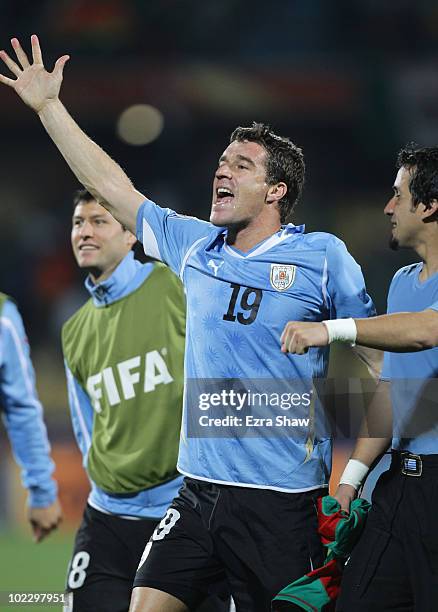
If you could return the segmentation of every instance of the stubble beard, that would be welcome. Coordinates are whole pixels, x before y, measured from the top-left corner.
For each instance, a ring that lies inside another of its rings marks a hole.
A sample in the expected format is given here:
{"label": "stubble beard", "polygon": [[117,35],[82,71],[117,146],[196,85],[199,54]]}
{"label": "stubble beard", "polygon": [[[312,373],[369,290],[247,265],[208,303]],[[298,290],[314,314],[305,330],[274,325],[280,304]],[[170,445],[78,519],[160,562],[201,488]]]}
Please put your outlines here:
{"label": "stubble beard", "polygon": [[389,241],[389,248],[394,251],[400,250],[399,249],[400,247],[398,239],[394,238],[396,237],[391,237]]}

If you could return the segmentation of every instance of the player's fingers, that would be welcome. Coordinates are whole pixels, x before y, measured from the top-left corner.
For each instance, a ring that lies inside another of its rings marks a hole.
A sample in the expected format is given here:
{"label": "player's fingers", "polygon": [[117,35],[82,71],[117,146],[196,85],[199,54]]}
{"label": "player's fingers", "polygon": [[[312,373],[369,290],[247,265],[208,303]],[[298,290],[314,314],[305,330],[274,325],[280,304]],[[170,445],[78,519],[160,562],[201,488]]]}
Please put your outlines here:
{"label": "player's fingers", "polygon": [[296,336],[296,334],[295,333],[293,339],[292,337],[291,346],[291,352],[294,354],[301,354],[300,350],[301,351],[298,339]]}
{"label": "player's fingers", "polygon": [[15,76],[19,77],[22,71],[20,67],[13,61],[7,53],[7,52],[3,50],[1,51],[0,52],[0,57],[6,65],[11,71]]}
{"label": "player's fingers", "polygon": [[297,332],[296,332],[294,336],[294,352],[299,355],[307,354],[308,350],[308,344],[305,340],[302,335]]}
{"label": "player's fingers", "polygon": [[286,332],[287,334],[288,325],[290,324],[286,324],[286,326],[284,328],[280,338],[281,343],[284,343]]}
{"label": "player's fingers", "polygon": [[290,336],[289,332],[286,332],[283,336],[283,341],[282,339],[283,344],[285,347],[285,352],[290,352]]}
{"label": "player's fingers", "polygon": [[17,57],[23,69],[25,69],[29,67],[30,66],[28,58],[26,54],[22,48],[20,43],[18,39],[17,38],[13,38],[12,40],[11,38],[11,43]]}
{"label": "player's fingers", "polygon": [[14,87],[14,85],[16,81],[5,76],[1,74],[0,75],[0,83],[2,83],[11,87]]}
{"label": "player's fingers", "polygon": [[294,332],[294,327],[295,323],[293,322],[288,322],[284,328],[283,332],[282,333],[281,340],[283,341],[285,337],[289,336],[290,337]]}
{"label": "player's fingers", "polygon": [[33,539],[35,542],[39,542],[41,540],[43,531],[41,527],[37,524],[35,523],[31,523],[32,530],[33,534]]}
{"label": "player's fingers", "polygon": [[46,528],[50,531],[56,530],[61,522],[61,518],[60,517],[55,520],[51,522],[51,524]]}
{"label": "player's fingers", "polygon": [[298,349],[297,342],[297,332],[293,332],[289,334],[288,343],[288,351],[292,354],[296,354]]}
{"label": "player's fingers", "polygon": [[31,37],[32,55],[34,64],[36,64],[43,65],[42,54],[39,42],[37,35],[33,34]]}
{"label": "player's fingers", "polygon": [[70,56],[66,55],[65,55],[57,59],[54,67],[53,74],[54,74],[61,77],[63,76],[63,70],[65,65],[70,58]]}

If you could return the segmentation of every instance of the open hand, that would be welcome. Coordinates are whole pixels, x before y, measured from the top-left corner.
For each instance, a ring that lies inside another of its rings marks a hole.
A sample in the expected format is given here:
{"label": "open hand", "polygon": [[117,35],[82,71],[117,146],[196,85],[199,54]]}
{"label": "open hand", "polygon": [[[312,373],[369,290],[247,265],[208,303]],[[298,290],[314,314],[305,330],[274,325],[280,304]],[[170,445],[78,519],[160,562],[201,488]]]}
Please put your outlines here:
{"label": "open hand", "polygon": [[290,321],[286,325],[281,336],[281,351],[285,353],[303,354],[307,353],[310,347],[328,346],[329,342],[329,338],[327,329],[323,323],[316,322],[305,322]]}
{"label": "open hand", "polygon": [[4,50],[0,50],[0,58],[17,78],[13,79],[0,74],[0,82],[13,88],[24,102],[39,114],[48,103],[58,100],[59,93],[63,77],[63,69],[70,56],[64,55],[56,61],[53,71],[49,72],[44,68],[39,41],[37,35],[32,35],[31,39],[33,63],[31,65],[17,38],[12,38],[11,43],[18,61],[17,64]]}

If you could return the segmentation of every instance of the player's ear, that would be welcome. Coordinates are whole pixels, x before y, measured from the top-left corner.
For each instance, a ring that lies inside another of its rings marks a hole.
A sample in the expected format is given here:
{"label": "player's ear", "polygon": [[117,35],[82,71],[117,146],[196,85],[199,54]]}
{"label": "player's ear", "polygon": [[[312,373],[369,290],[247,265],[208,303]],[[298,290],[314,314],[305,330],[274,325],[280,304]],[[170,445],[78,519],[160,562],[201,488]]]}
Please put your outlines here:
{"label": "player's ear", "polygon": [[125,230],[125,237],[127,245],[131,248],[133,247],[137,240],[136,236],[129,231],[130,230]]}
{"label": "player's ear", "polygon": [[425,222],[432,221],[437,221],[438,219],[438,200],[434,199],[433,199],[426,208],[425,206],[422,215],[423,219]]}
{"label": "player's ear", "polygon": [[266,197],[266,202],[269,204],[277,203],[286,195],[287,191],[287,186],[284,182],[280,182],[273,185],[271,185],[268,190]]}

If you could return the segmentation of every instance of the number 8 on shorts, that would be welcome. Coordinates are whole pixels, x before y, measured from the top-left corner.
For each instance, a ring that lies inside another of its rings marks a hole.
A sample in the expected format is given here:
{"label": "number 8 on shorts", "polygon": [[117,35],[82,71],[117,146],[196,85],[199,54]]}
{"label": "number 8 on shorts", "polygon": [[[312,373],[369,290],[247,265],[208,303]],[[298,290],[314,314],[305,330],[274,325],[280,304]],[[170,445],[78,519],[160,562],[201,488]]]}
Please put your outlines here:
{"label": "number 8 on shorts", "polygon": [[180,518],[180,512],[173,508],[169,508],[166,513],[165,517],[161,521],[153,533],[152,538],[154,541],[161,540],[169,533],[172,528]]}
{"label": "number 8 on shorts", "polygon": [[90,560],[90,556],[88,552],[83,551],[76,553],[72,560],[68,577],[68,587],[71,589],[75,589],[80,588],[83,584],[86,578],[86,574],[85,570],[88,568]]}

